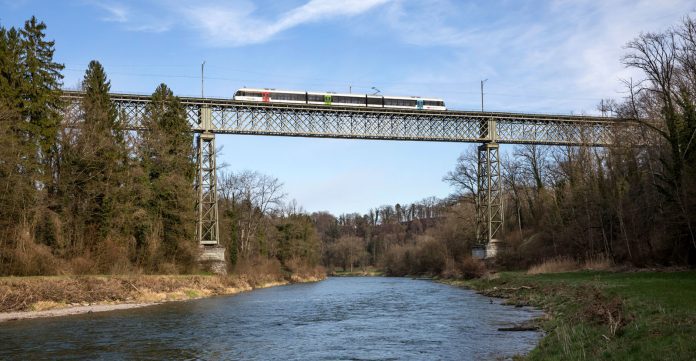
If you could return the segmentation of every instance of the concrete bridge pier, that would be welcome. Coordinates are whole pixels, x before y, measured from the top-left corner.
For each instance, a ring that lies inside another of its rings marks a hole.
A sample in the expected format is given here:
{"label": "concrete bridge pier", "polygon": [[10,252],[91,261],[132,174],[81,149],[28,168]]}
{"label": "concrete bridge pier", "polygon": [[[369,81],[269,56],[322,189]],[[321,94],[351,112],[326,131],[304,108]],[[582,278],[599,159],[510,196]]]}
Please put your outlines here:
{"label": "concrete bridge pier", "polygon": [[220,246],[201,246],[201,252],[199,256],[199,262],[202,268],[215,274],[222,275],[227,275],[227,264],[225,258],[225,248]]}

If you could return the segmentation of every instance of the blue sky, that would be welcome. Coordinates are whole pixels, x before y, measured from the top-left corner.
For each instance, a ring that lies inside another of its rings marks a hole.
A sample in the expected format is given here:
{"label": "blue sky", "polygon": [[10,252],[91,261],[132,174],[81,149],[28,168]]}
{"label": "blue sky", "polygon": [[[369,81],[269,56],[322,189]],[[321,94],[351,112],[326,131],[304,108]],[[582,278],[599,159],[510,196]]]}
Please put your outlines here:
{"label": "blue sky", "polygon": [[[200,64],[206,60],[205,96],[230,97],[240,86],[329,91],[368,92],[374,85],[384,94],[441,97],[450,108],[473,110],[480,109],[480,79],[487,79],[485,105],[487,110],[547,113],[594,113],[601,98],[622,98],[621,79],[639,79],[641,75],[621,66],[622,46],[643,31],[661,31],[695,10],[694,2],[686,0],[557,0],[553,1],[357,0],[287,0],[283,1],[207,0],[198,1],[166,0],[123,1],[119,0],[0,0],[0,23],[4,26],[19,26],[33,14],[48,25],[48,37],[56,41],[56,59],[66,65],[64,84],[70,89],[78,86],[88,62],[96,58],[105,66],[115,92],[150,93],[163,81],[179,95],[200,95]],[[453,191],[441,179],[467,144],[446,143],[364,141],[240,136],[224,135],[217,140],[225,170],[255,170],[278,177],[285,185],[285,191],[308,211],[361,212],[382,204],[407,203],[431,196],[444,197]]]}

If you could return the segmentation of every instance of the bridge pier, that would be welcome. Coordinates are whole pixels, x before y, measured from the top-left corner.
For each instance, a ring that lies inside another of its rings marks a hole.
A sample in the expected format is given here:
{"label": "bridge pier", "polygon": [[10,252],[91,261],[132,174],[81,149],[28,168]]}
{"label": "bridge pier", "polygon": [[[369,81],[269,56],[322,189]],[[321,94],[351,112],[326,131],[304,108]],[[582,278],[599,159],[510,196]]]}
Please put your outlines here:
{"label": "bridge pier", "polygon": [[218,204],[216,168],[216,158],[215,135],[210,130],[211,113],[209,107],[202,107],[200,116],[201,127],[205,130],[196,137],[196,164],[197,170],[194,185],[196,193],[196,211],[197,215],[196,228],[196,239],[201,248],[201,254],[199,260],[203,266],[217,274],[226,274],[225,249],[219,245]]}
{"label": "bridge pier", "polygon": [[497,136],[496,121],[492,119],[487,121],[486,127],[482,127],[482,135],[490,140],[482,144],[478,148],[477,184],[476,219],[477,220],[476,241],[472,254],[475,258],[494,258],[503,245],[502,241],[498,239],[502,230],[503,221],[502,182],[500,175],[500,158],[499,145],[496,141]]}

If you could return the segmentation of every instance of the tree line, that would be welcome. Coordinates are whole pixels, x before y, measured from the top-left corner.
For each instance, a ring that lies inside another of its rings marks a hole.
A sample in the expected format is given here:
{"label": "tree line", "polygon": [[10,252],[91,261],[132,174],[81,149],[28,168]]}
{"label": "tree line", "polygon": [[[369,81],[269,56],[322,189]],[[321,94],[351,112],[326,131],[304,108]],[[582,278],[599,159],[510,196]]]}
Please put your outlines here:
{"label": "tree line", "polygon": [[[155,89],[142,121],[147,130],[136,132],[122,129],[117,111],[109,99],[110,81],[98,61],[90,62],[81,84],[84,95],[77,113],[65,113],[61,96],[63,65],[53,61],[54,43],[45,39],[46,25],[32,17],[22,28],[0,29],[0,275],[17,274],[154,272],[169,273],[197,271],[195,234],[193,136],[182,103],[164,83]],[[501,267],[522,268],[551,257],[569,257],[581,260],[599,258],[638,266],[695,264],[696,256],[696,20],[686,17],[682,23],[663,32],[641,34],[627,45],[623,64],[642,73],[644,79],[626,80],[626,99],[602,101],[598,110],[611,113],[636,126],[632,132],[617,131],[611,148],[526,145],[503,151],[502,172],[505,221],[501,235],[508,245],[496,260]],[[229,265],[238,272],[303,272],[322,264],[330,269],[379,268],[392,275],[429,274],[457,277],[480,274],[481,264],[470,258],[476,235],[477,154],[474,145],[463,152],[456,165],[444,178],[457,191],[445,199],[427,198],[419,202],[382,206],[361,214],[307,213],[285,194],[279,179],[253,171],[218,172],[220,241],[227,250]]]}
{"label": "tree line", "polygon": [[[501,235],[507,246],[496,259],[499,266],[514,269],[524,268],[550,258],[561,257],[584,261],[598,259],[641,267],[650,266],[696,264],[696,20],[688,16],[680,24],[663,32],[642,34],[627,44],[623,64],[640,72],[644,78],[624,81],[627,95],[623,100],[603,99],[597,109],[604,114],[611,113],[633,126],[630,131],[616,129],[611,147],[522,145],[502,150],[501,171],[505,220]],[[450,198],[439,203],[437,218],[424,227],[423,217],[376,220],[375,213],[335,217],[325,214],[314,214],[315,222],[324,242],[324,263],[330,268],[350,268],[372,265],[394,275],[417,274],[437,274],[447,276],[472,276],[481,272],[481,264],[471,259],[470,248],[475,245],[478,157],[476,146],[470,146],[460,156],[454,169],[443,178],[457,190]],[[383,214],[404,212],[393,210]]]}
{"label": "tree line", "polygon": [[[0,27],[0,187],[0,275],[63,274],[144,272],[172,273],[197,271],[198,244],[195,240],[195,193],[192,186],[196,171],[194,159],[193,134],[182,103],[164,83],[155,88],[142,120],[145,130],[136,132],[123,129],[117,110],[109,98],[110,82],[102,65],[96,61],[90,62],[81,83],[84,94],[77,113],[64,111],[66,106],[61,98],[62,74],[63,65],[54,61],[55,43],[46,39],[46,25],[32,16],[21,29]],[[280,182],[257,173],[245,173],[235,177],[234,189],[225,186],[230,179],[224,176],[220,201],[222,242],[229,248],[230,264],[264,265],[269,273],[313,268],[319,263],[319,244],[312,224],[307,215],[276,213],[276,208],[283,198]]]}

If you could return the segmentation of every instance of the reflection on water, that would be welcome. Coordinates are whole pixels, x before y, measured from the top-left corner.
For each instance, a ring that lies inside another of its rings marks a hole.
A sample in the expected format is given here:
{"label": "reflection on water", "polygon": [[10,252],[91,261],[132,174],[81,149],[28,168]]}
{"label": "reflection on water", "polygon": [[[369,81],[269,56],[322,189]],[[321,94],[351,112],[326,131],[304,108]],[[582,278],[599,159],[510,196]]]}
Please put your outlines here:
{"label": "reflection on water", "polygon": [[17,321],[0,324],[0,359],[34,359],[39,358],[62,359],[148,359],[349,360],[430,360],[495,359],[529,351],[538,341],[540,334],[535,332],[498,332],[497,328],[530,319],[538,315],[537,311],[506,306],[470,291],[422,280],[376,277],[372,278],[331,278],[320,283],[291,285],[260,290],[238,295],[172,303],[145,308],[45,319]]}

